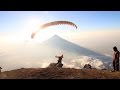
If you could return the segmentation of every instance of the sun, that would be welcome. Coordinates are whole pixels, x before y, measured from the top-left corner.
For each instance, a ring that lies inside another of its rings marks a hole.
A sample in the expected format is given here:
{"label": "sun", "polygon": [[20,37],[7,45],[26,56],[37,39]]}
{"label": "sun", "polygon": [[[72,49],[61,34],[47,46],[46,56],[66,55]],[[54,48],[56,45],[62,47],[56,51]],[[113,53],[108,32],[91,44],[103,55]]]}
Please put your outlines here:
{"label": "sun", "polygon": [[35,31],[36,28],[36,30],[39,29],[40,24],[42,24],[43,20],[41,18],[35,17],[28,17],[24,22],[24,31],[26,31],[30,32]]}
{"label": "sun", "polygon": [[[31,36],[32,32],[33,32],[40,29],[40,25],[44,23],[44,20],[38,17],[32,17],[34,16],[25,18],[23,22],[22,21],[23,25],[23,27],[22,25],[20,29],[15,31],[16,32],[8,32],[5,36],[4,38],[3,36],[4,41],[16,43],[30,41],[28,42],[32,41],[35,41],[40,42],[44,40],[44,38],[47,38],[45,37],[49,35],[50,34],[44,35],[45,32],[41,34],[41,31],[40,34],[38,33],[35,38],[34,40],[31,40]],[[38,40],[37,38],[38,35]]]}
{"label": "sun", "polygon": [[[29,41],[40,42],[41,42],[47,39],[51,36],[50,32],[48,30],[40,30],[40,29],[40,25],[44,24],[45,20],[41,19],[42,18],[32,17],[28,17],[30,18],[26,19],[25,26],[23,32],[23,36],[24,34],[26,38],[23,38]],[[38,31],[39,29],[40,31],[36,34],[34,39],[31,39],[31,34],[36,31]]]}
{"label": "sun", "polygon": [[[40,29],[40,25],[44,24],[46,21],[43,19],[35,17],[28,17],[30,18],[26,19],[25,25],[23,33],[24,34],[26,38],[22,38],[25,39],[27,40],[25,41],[37,42],[41,42],[46,40],[53,36],[55,33],[56,35],[56,31],[54,31],[54,28],[52,28]],[[35,31],[39,31],[35,34],[35,37],[33,38],[31,38],[32,33],[37,32]]]}

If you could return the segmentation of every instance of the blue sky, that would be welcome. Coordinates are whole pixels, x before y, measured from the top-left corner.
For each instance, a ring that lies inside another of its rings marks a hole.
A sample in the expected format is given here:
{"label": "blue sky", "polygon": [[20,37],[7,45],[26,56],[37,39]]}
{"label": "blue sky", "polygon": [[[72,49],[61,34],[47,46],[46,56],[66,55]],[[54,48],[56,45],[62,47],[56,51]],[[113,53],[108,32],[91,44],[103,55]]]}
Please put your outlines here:
{"label": "blue sky", "polygon": [[87,31],[92,30],[94,29],[95,30],[101,29],[108,30],[111,28],[113,29],[116,28],[120,28],[120,12],[118,11],[0,11],[0,32],[17,31],[17,30],[19,31],[23,29],[22,27],[24,27],[26,23],[22,23],[29,19],[28,17],[34,17],[41,20],[41,18],[43,22],[45,22],[57,20],[68,20],[73,22],[80,28],[78,29],[82,31],[87,30]]}

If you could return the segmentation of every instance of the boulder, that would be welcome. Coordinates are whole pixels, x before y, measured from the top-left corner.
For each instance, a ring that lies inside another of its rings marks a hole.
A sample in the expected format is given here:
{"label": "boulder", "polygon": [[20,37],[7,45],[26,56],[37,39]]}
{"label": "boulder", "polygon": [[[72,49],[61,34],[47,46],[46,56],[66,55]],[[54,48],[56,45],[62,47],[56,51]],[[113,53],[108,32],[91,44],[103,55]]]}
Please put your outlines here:
{"label": "boulder", "polygon": [[48,67],[49,68],[54,68],[58,67],[62,68],[63,64],[62,63],[56,64],[58,63],[50,63]]}

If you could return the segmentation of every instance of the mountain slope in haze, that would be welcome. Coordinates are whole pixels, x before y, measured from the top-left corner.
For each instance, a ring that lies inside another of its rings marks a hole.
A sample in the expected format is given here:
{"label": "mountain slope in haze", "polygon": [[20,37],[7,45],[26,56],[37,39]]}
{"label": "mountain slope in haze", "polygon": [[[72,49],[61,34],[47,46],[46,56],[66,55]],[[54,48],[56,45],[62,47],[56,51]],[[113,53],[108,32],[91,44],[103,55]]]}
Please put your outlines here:
{"label": "mountain slope in haze", "polygon": [[56,35],[54,35],[54,36],[45,41],[40,44],[41,45],[42,44],[44,46],[52,47],[56,49],[60,49],[69,52],[67,53],[72,53],[78,55],[90,56],[91,57],[103,60],[109,60],[110,62],[111,58],[107,56],[101,54],[88,49],[73,43],[62,38]]}

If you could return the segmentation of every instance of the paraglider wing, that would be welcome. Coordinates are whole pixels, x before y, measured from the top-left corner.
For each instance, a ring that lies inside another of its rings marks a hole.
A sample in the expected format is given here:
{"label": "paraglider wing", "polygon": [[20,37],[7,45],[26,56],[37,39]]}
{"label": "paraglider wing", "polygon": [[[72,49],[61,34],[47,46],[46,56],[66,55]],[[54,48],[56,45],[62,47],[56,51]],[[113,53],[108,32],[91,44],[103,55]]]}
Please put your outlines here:
{"label": "paraglider wing", "polygon": [[[55,25],[64,25],[64,24],[73,26],[74,27],[77,29],[77,27],[73,22],[67,21],[55,21],[47,23],[46,23],[40,26],[40,29],[42,29]],[[32,33],[31,36],[32,40],[34,38],[36,33],[40,31],[40,30],[37,31]]]}
{"label": "paraglider wing", "polygon": [[73,23],[69,21],[56,21],[52,22],[46,23],[40,26],[41,28],[42,29],[43,29],[50,26],[56,25],[60,25],[64,24],[71,25],[75,27],[77,30],[77,26]]}

